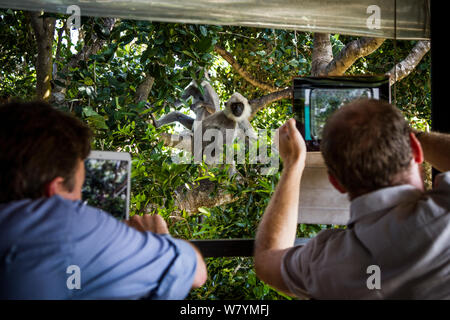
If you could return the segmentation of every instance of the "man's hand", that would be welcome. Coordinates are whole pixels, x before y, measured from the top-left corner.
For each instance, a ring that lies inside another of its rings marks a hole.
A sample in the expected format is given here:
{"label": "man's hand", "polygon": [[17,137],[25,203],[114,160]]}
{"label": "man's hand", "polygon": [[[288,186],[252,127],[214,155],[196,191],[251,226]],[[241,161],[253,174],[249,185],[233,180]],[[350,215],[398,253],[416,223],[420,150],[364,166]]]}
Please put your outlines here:
{"label": "man's hand", "polygon": [[[450,171],[450,134],[439,133],[435,132],[422,132],[415,129],[411,129],[417,139],[420,143],[420,148],[423,150],[424,160],[431,164],[433,167],[442,172]],[[413,140],[411,143],[413,144]]]}
{"label": "man's hand", "polygon": [[142,232],[149,231],[158,234],[167,234],[169,233],[167,225],[164,219],[159,215],[155,215],[145,214],[142,216],[136,215],[132,216],[128,221],[124,221],[127,225],[136,229]]}
{"label": "man's hand", "polygon": [[299,197],[301,177],[304,169],[306,157],[306,144],[300,133],[296,127],[296,123],[294,119],[290,119],[277,131],[279,142],[278,148],[284,164],[284,168],[276,189],[273,195],[258,227],[255,241],[254,254],[256,275],[265,282],[283,292],[292,295],[284,281],[281,274],[282,259],[287,250],[293,246],[295,240],[298,216]]}
{"label": "man's hand", "polygon": [[305,142],[299,131],[297,130],[296,125],[295,119],[290,119],[282,126],[278,129],[277,133],[279,141],[279,152],[285,166],[289,166],[297,164],[304,166],[307,151]]}

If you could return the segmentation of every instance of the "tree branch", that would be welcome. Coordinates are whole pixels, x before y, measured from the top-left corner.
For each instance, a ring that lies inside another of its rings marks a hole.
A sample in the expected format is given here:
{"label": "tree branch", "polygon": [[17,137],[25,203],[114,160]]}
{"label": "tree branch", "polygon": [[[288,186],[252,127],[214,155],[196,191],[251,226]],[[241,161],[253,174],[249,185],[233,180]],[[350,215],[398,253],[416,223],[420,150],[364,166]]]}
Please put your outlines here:
{"label": "tree branch", "polygon": [[293,94],[293,89],[292,87],[288,87],[288,88],[268,94],[252,100],[250,101],[249,102],[252,108],[251,116],[250,118],[254,117],[258,111],[264,108],[269,104],[282,99],[292,98]]}
{"label": "tree branch", "polygon": [[138,87],[135,94],[135,98],[134,101],[136,104],[142,101],[147,101],[149,95],[155,80],[151,75],[147,73],[144,79]]}
{"label": "tree branch", "polygon": [[324,71],[325,75],[336,76],[341,75],[358,59],[365,56],[369,55],[381,46],[385,39],[379,38],[372,38],[364,37],[353,41],[347,44],[325,68]]}
{"label": "tree branch", "polygon": [[418,41],[406,58],[402,61],[396,64],[390,71],[385,74],[390,76],[390,83],[392,86],[395,82],[404,78],[412,72],[420,62],[425,55],[430,49],[431,45],[430,41]]}
{"label": "tree branch", "polygon": [[[175,200],[176,204],[180,210],[185,210],[189,214],[193,214],[198,213],[200,207],[206,207],[210,208],[215,207],[233,202],[235,202],[240,197],[234,196],[215,182],[206,179],[204,180],[200,180],[198,185],[188,190],[183,186],[178,188],[175,192]],[[212,198],[211,194],[214,192],[216,193]]]}
{"label": "tree branch", "polygon": [[220,55],[233,67],[239,75],[240,75],[247,81],[254,86],[263,90],[265,90],[271,92],[277,91],[280,89],[278,88],[270,85],[259,81],[253,78],[234,58],[231,53],[228,52],[223,48],[217,45],[215,45],[215,51]]}
{"label": "tree branch", "polygon": [[163,132],[160,136],[160,141],[162,141],[165,146],[174,148],[192,153],[193,151],[193,139],[192,135],[186,135],[188,134],[181,135],[175,134],[171,134]]}
{"label": "tree branch", "polygon": [[57,63],[61,61],[61,54],[62,40],[63,34],[65,30],[67,21],[64,21],[63,25],[57,32],[58,37],[55,55],[54,61],[52,74],[52,78],[55,79],[57,78],[58,67]]}

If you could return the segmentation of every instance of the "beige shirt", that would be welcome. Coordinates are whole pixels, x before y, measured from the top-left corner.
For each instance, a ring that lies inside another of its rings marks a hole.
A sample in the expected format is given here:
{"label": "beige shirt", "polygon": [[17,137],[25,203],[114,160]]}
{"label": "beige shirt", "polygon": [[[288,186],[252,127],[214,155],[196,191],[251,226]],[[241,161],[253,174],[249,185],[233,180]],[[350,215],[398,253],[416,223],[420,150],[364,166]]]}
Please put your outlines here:
{"label": "beige shirt", "polygon": [[[317,299],[450,299],[450,172],[436,176],[435,188],[431,191],[424,193],[410,185],[404,185],[384,188],[356,198],[350,204],[350,219],[347,229],[332,229],[324,230],[302,247],[294,247],[285,253],[281,269],[283,279],[290,291],[300,297],[311,297]],[[373,288],[377,271],[367,268],[374,265],[379,267],[380,289]]]}

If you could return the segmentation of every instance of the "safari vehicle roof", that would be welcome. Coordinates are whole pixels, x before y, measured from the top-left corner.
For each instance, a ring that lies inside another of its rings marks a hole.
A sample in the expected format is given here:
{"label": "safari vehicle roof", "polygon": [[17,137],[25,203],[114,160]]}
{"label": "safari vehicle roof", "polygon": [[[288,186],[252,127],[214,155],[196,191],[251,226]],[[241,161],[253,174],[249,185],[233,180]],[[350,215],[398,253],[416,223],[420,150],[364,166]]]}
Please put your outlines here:
{"label": "safari vehicle roof", "polygon": [[[80,6],[81,16],[95,16],[114,17],[138,20],[145,20],[169,22],[223,25],[234,25],[280,29],[292,29],[304,31],[345,34],[359,36],[367,36],[381,38],[421,40],[430,38],[430,0],[266,0],[13,0],[0,0],[0,7],[5,8],[38,11],[42,10],[49,12],[66,14],[68,6],[75,5]],[[368,27],[367,19],[373,14],[372,7],[378,5],[380,16],[380,28],[376,29]]]}

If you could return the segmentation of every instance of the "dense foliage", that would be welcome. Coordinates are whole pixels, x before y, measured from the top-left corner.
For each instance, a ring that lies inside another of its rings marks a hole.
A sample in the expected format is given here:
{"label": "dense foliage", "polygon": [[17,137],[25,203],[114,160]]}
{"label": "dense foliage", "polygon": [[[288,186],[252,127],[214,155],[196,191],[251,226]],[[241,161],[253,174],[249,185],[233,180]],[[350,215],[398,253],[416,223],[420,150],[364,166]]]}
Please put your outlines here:
{"label": "dense foliage", "polygon": [[[258,165],[239,165],[238,169],[245,179],[239,182],[229,179],[223,170],[208,171],[201,165],[172,163],[171,152],[158,139],[161,132],[174,132],[177,127],[155,129],[149,120],[149,111],[158,117],[168,113],[184,87],[194,78],[197,67],[207,67],[211,73],[213,85],[223,102],[236,90],[251,100],[268,93],[251,85],[235,72],[214,50],[216,43],[230,52],[249,74],[260,81],[281,88],[289,86],[294,76],[309,75],[311,66],[312,34],[305,32],[237,27],[175,24],[123,20],[116,22],[111,32],[103,27],[101,18],[84,18],[77,44],[73,42],[66,27],[61,22],[65,18],[57,15],[58,21],[53,51],[59,79],[67,79],[66,83],[54,81],[53,86],[64,86],[66,90],[65,101],[56,106],[71,112],[91,126],[95,133],[93,149],[131,152],[133,160],[131,215],[157,211],[168,221],[171,233],[176,237],[188,239],[254,238],[258,223],[279,178],[279,174],[263,176],[257,173]],[[34,91],[36,50],[28,18],[21,12],[3,9],[0,13],[0,89],[2,98],[31,99]],[[258,280],[254,272],[252,258],[208,258],[209,278],[205,286],[192,292],[188,297],[194,299],[290,299]],[[428,54],[413,73],[396,85],[397,104],[419,128],[423,128],[430,122],[430,55]],[[202,208],[201,215],[190,216],[175,207],[174,192],[177,188],[189,185],[200,179],[215,181],[240,197],[236,202],[216,208]],[[387,40],[375,53],[356,62],[347,73],[352,74],[385,73],[399,60],[407,56],[414,41],[397,41],[395,53],[393,41]],[[288,98],[274,103],[258,113],[252,122],[255,129],[276,129],[292,116],[292,103]],[[64,68],[84,46],[90,45],[94,36],[106,40],[101,50],[63,73]],[[144,102],[135,102],[136,91],[147,73],[155,79],[148,100],[153,108],[147,108]],[[301,224],[298,228],[298,237],[311,237],[327,226]],[[333,51],[339,51],[352,37],[333,35]],[[180,110],[188,115],[189,109],[183,105]]]}

